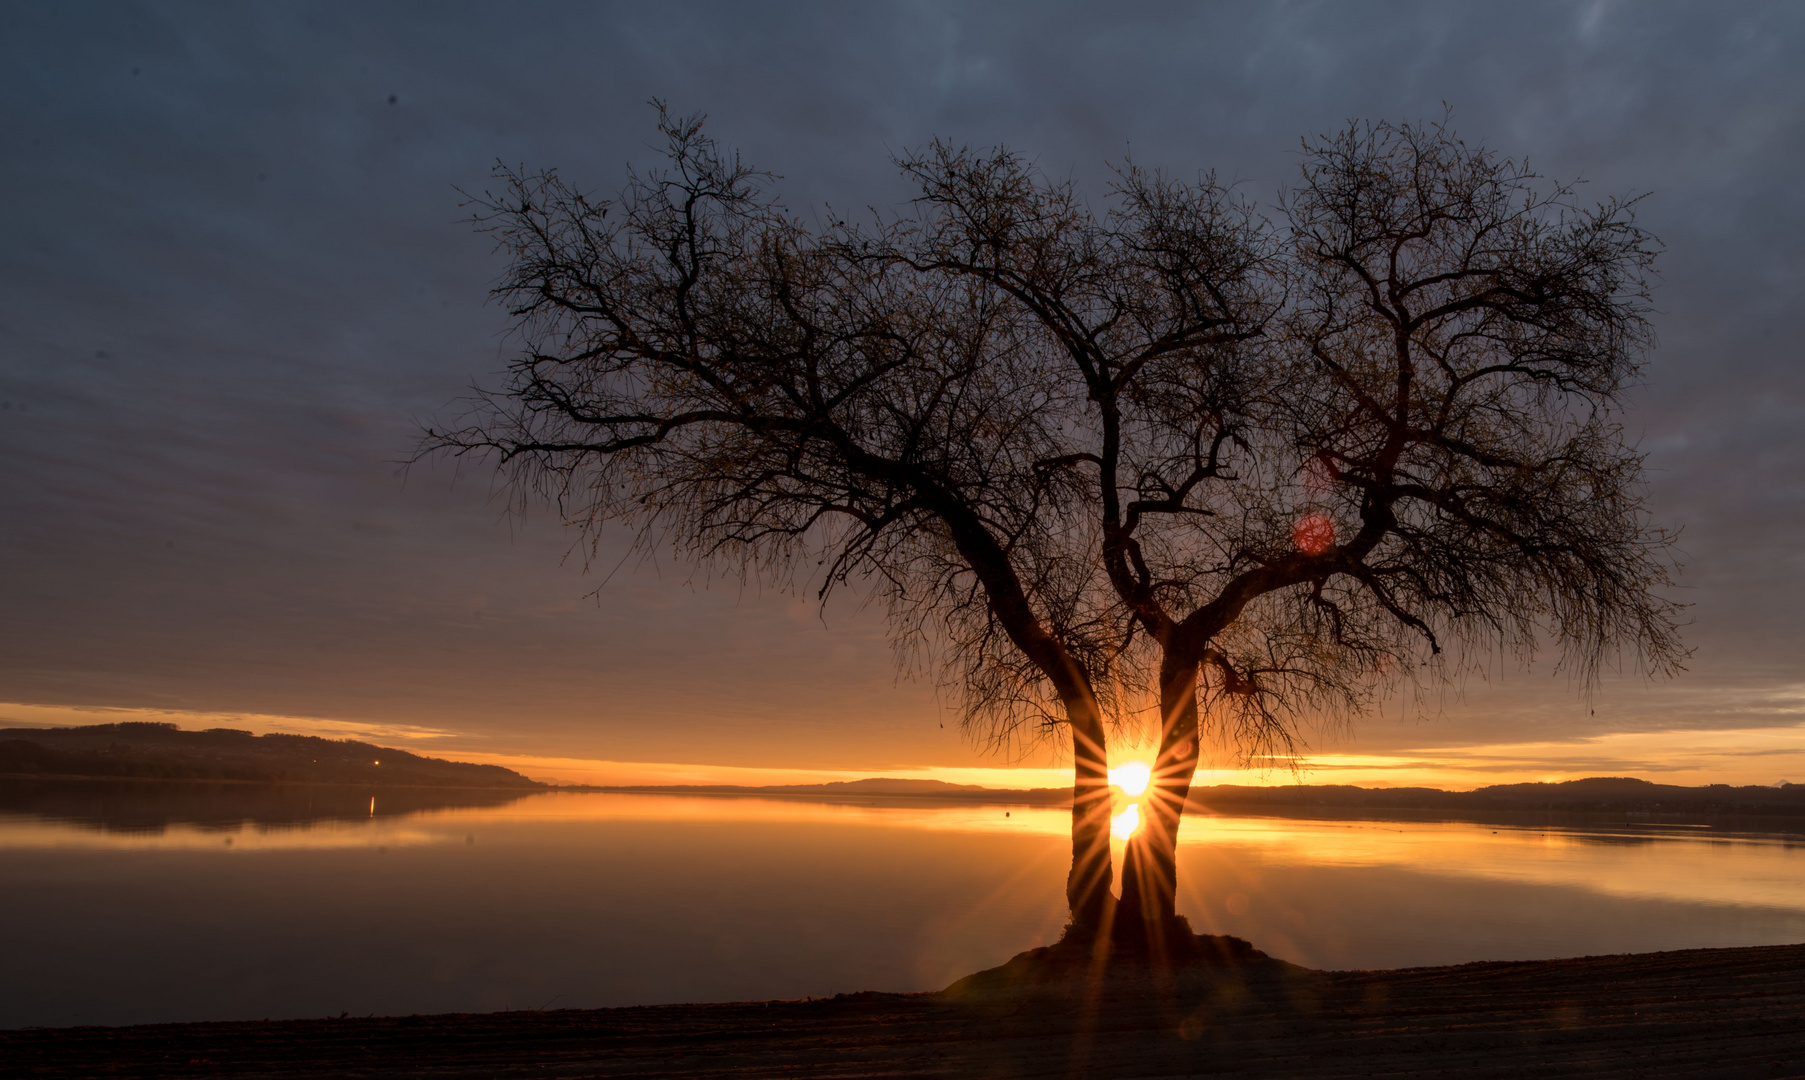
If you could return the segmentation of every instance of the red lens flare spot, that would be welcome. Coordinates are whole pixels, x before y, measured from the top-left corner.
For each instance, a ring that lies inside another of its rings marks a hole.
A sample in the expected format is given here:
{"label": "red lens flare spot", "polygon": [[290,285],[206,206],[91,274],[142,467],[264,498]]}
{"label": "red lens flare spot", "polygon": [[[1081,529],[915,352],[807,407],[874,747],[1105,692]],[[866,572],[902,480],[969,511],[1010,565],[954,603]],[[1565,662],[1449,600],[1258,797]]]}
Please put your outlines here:
{"label": "red lens flare spot", "polygon": [[1310,514],[1299,519],[1293,526],[1293,541],[1296,548],[1304,554],[1312,556],[1320,555],[1329,549],[1335,542],[1335,534],[1334,523],[1326,516],[1319,514]]}

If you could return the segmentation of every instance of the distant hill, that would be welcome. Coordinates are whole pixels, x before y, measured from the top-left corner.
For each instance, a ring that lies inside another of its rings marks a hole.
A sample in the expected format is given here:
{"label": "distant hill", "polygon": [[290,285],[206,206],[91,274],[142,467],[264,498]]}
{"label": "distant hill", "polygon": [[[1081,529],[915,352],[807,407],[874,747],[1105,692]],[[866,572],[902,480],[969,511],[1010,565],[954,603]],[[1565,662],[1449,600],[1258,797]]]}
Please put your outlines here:
{"label": "distant hill", "polygon": [[1759,814],[1805,814],[1805,783],[1776,786],[1711,785],[1694,787],[1658,784],[1637,778],[1597,777],[1562,782],[1495,785],[1461,793],[1431,788],[1363,788],[1347,785],[1294,785],[1263,787],[1224,785],[1192,790],[1192,803],[1219,810],[1245,810],[1262,806],[1431,810],[1470,812],[1519,811]]}
{"label": "distant hill", "polygon": [[834,793],[900,795],[943,795],[953,793],[982,792],[988,790],[976,785],[965,785],[927,779],[868,778],[854,781],[845,781],[811,785],[787,785],[771,786],[765,790],[795,791],[801,793]]}
{"label": "distant hill", "polygon": [[648,785],[595,787],[591,790],[630,793],[745,795],[788,797],[869,798],[906,798],[936,800],[1047,804],[1070,802],[1071,788],[1017,789],[999,789],[922,779],[868,778],[859,780],[817,784],[752,786],[740,785]]}
{"label": "distant hill", "polygon": [[545,786],[500,766],[446,761],[358,741],[283,734],[255,735],[249,731],[221,728],[189,732],[169,723],[131,722],[66,728],[0,728],[0,775],[340,784],[505,789],[537,789]]}
{"label": "distant hill", "polygon": [[[1000,789],[923,779],[868,778],[859,780],[807,785],[774,785],[756,789],[765,793],[819,795],[872,796],[967,799],[994,797]],[[1070,798],[1069,788],[1049,789],[1004,790],[1003,793],[1015,796],[1049,794],[1062,798]]]}

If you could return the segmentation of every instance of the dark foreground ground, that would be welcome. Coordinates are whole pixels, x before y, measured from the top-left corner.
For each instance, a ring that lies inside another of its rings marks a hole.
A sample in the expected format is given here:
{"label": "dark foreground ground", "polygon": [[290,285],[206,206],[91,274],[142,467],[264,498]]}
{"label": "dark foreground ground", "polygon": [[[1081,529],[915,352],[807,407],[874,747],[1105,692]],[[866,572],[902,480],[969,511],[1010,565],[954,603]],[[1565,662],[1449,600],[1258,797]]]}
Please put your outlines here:
{"label": "dark foreground ground", "polygon": [[1061,994],[859,995],[803,1001],[393,1018],[0,1031],[0,1076],[432,1077],[1047,1077],[1231,1076],[1236,1077],[1805,1077],[1805,945],[1365,972],[1313,972],[1277,963],[1249,965],[1163,987],[1122,983]]}

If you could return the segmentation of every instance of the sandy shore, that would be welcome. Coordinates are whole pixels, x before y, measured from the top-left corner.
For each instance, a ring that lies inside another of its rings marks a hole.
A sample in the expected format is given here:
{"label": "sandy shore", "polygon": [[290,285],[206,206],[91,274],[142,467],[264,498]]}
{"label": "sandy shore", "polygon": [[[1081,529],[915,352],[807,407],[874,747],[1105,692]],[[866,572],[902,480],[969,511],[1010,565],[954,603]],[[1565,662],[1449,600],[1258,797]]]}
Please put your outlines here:
{"label": "sandy shore", "polygon": [[1115,983],[1067,994],[851,995],[816,1000],[370,1019],[0,1031],[0,1076],[464,1077],[1090,1077],[1217,1076],[1275,1078],[1364,1077],[1805,1077],[1805,944],[1384,971],[1316,972],[1279,963],[1254,964],[1161,987]]}

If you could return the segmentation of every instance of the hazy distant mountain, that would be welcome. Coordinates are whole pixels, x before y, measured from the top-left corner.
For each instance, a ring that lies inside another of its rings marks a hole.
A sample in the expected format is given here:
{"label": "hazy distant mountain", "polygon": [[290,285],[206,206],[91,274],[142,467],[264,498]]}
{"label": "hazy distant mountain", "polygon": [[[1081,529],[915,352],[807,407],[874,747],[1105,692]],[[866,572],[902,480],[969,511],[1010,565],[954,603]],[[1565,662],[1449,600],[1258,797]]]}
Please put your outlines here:
{"label": "hazy distant mountain", "polygon": [[1562,782],[1495,785],[1461,793],[1431,788],[1363,788],[1347,785],[1296,785],[1260,787],[1226,785],[1192,790],[1192,802],[1211,808],[1243,810],[1258,806],[1310,806],[1367,809],[1426,809],[1466,811],[1577,811],[1757,813],[1805,814],[1805,783],[1771,786],[1733,786],[1720,784],[1695,787],[1657,784],[1637,778],[1597,777]]}
{"label": "hazy distant mountain", "polygon": [[68,728],[0,728],[0,775],[237,781],[480,788],[539,788],[544,786],[504,767],[441,760],[357,741],[282,734],[255,735],[248,731],[221,728],[191,732],[166,723],[131,722]]}
{"label": "hazy distant mountain", "polygon": [[855,798],[914,798],[963,801],[1054,803],[1071,798],[1071,788],[1000,789],[923,779],[880,778],[813,784],[748,786],[744,785],[661,785],[607,786],[596,789],[609,791],[684,794],[729,794]]}
{"label": "hazy distant mountain", "polygon": [[916,796],[954,796],[975,793],[990,793],[992,790],[975,785],[963,785],[928,779],[869,778],[858,780],[809,785],[774,785],[760,789],[769,792],[785,792],[801,794],[901,795]]}
{"label": "hazy distant mountain", "polygon": [[[1348,785],[1218,786],[1193,788],[1189,800],[1196,809],[1243,813],[1263,808],[1439,811],[1460,815],[1523,811],[1805,815],[1805,785],[1731,787],[1727,785],[1688,787],[1655,784],[1642,779],[1598,777],[1564,782],[1497,785],[1464,792],[1422,787],[1365,788]],[[1071,788],[999,789],[929,780],[873,778],[864,780],[807,785],[734,786],[730,785],[677,785],[606,788],[613,791],[662,792],[676,794],[739,794],[771,797],[852,798],[904,798],[1006,804],[1060,805],[1070,803]]]}

